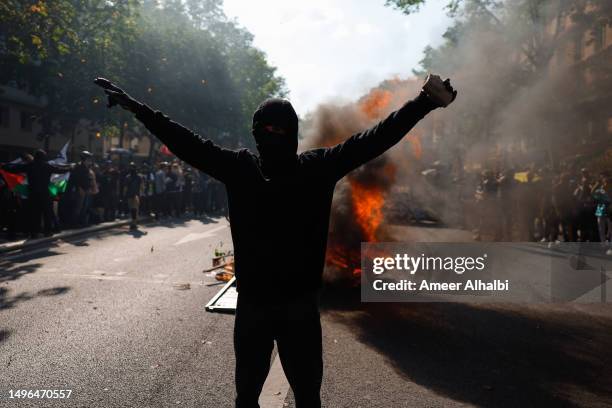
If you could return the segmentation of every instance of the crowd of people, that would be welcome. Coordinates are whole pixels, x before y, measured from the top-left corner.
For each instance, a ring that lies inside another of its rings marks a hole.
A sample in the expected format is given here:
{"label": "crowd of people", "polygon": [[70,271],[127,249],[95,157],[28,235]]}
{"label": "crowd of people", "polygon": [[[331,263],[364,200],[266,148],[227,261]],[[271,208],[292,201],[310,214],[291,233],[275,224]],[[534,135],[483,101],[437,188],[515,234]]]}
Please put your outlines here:
{"label": "crowd of people", "polygon": [[612,209],[610,205],[612,198],[612,179],[606,171],[595,174],[586,168],[576,169],[567,166],[555,171],[546,168],[532,169],[521,172],[516,172],[512,170],[498,171],[487,170],[482,172],[471,201],[472,211],[467,211],[475,215],[473,223],[476,240],[510,241],[540,241],[552,244],[562,242],[600,242],[604,244],[612,242]]}
{"label": "crowd of people", "polygon": [[[26,176],[27,190],[15,188],[4,177],[0,177],[0,228],[9,240],[17,239],[21,233],[33,238],[42,234],[49,236],[65,228],[77,228],[127,217],[131,218],[130,229],[136,229],[139,217],[145,214],[156,218],[193,216],[198,217],[210,214],[225,213],[226,207],[225,189],[219,182],[177,160],[170,162],[163,161],[155,164],[143,163],[139,165],[133,162],[123,166],[111,160],[96,160],[92,154],[86,151],[80,153],[78,163],[58,164],[48,160],[46,153],[39,149],[34,155],[24,154],[19,161],[0,165],[1,169],[12,174],[22,174]],[[69,173],[66,186],[54,194],[51,188],[52,174]]]}
{"label": "crowd of people", "polygon": [[[91,153],[84,151],[79,154],[79,163],[59,164],[49,161],[44,150],[38,150],[33,155],[25,154],[18,163],[8,163],[0,166],[4,171],[27,176],[27,191],[11,188],[7,181],[0,177],[0,228],[9,240],[17,239],[21,233],[35,238],[41,233],[48,236],[65,228],[75,228],[130,217],[132,229],[136,229],[139,217],[143,214],[157,218],[190,216],[198,217],[227,211],[225,190],[219,182],[179,161],[121,165],[111,160],[96,160]],[[532,168],[525,171],[505,170],[497,171],[485,170],[472,183],[465,176],[460,183],[452,183],[458,195],[448,190],[443,194],[449,194],[448,201],[459,205],[454,212],[459,215],[458,223],[465,228],[473,229],[475,240],[503,241],[540,241],[552,244],[560,242],[599,242],[610,246],[606,249],[612,255],[612,177],[606,172],[593,173],[586,168],[574,170],[568,166],[556,171],[544,168]],[[67,187],[54,195],[49,187],[52,174],[68,173]]]}

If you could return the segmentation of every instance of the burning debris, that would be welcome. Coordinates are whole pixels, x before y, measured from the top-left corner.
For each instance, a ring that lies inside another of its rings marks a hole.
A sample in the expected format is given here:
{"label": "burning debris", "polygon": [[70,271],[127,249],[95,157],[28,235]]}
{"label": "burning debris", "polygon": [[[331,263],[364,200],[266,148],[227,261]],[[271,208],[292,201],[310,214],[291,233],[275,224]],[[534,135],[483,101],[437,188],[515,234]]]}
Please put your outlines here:
{"label": "burning debris", "polygon": [[[353,285],[358,283],[361,271],[360,262],[360,242],[373,242],[389,239],[389,234],[386,230],[384,210],[390,192],[402,167],[406,167],[405,157],[390,158],[388,153],[368,163],[352,172],[338,185],[334,198],[328,243],[325,276],[329,282],[344,282]],[[420,86],[416,79],[403,80],[395,79],[383,83],[355,103],[343,106],[336,106],[329,104],[320,106],[306,122],[304,134],[309,147],[322,146],[330,146],[345,140],[353,134],[364,130],[372,126],[417,94]],[[422,150],[418,128],[414,128],[395,151],[409,151],[409,158],[421,158]]]}
{"label": "burning debris", "polygon": [[215,255],[212,259],[212,266],[209,268],[203,270],[203,273],[209,273],[214,274],[215,279],[222,282],[227,282],[231,280],[234,276],[234,256],[232,250],[226,251],[222,251],[216,248]]}

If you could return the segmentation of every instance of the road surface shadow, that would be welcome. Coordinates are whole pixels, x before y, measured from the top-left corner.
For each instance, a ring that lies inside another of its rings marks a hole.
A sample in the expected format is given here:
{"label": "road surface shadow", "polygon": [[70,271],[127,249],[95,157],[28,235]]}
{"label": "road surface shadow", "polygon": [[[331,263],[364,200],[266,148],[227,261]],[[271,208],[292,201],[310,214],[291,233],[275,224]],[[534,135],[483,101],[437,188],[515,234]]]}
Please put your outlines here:
{"label": "road surface shadow", "polygon": [[224,218],[223,215],[217,214],[210,215],[203,215],[199,216],[189,215],[185,215],[177,217],[176,216],[170,217],[163,217],[157,220],[154,220],[147,224],[149,226],[160,226],[170,228],[174,228],[184,226],[191,221],[197,221],[203,224],[217,223]]}
{"label": "road surface shadow", "polygon": [[128,231],[128,235],[130,235],[134,238],[139,239],[143,236],[145,236],[149,233],[148,232],[137,229],[133,230]]}
{"label": "road surface shadow", "polygon": [[[22,292],[15,294],[11,294],[10,286],[10,282],[15,281],[29,274],[35,273],[38,269],[42,267],[43,263],[32,263],[24,264],[25,262],[42,257],[52,256],[58,254],[51,251],[43,251],[32,254],[26,254],[22,257],[17,258],[17,260],[7,261],[0,263],[0,311],[13,308],[18,304],[22,302],[27,301],[39,296],[43,296],[48,297],[62,295],[68,292],[71,288],[65,286],[48,288],[40,290],[35,293],[26,292]],[[0,343],[6,340],[9,336],[10,332],[0,328]]]}
{"label": "road surface shadow", "polygon": [[[8,287],[2,286],[4,287],[0,287],[0,312],[7,309],[13,308],[18,304],[32,299],[39,296],[51,297],[66,294],[70,289],[70,287],[56,287],[40,290],[37,293],[23,292],[10,296]],[[0,343],[4,342],[10,335],[10,331],[4,329],[0,329]]]}
{"label": "road surface shadow", "polygon": [[483,407],[551,407],[610,406],[612,402],[612,317],[609,313],[597,316],[577,310],[573,306],[549,305],[526,306],[514,305],[476,305],[441,303],[380,303],[360,304],[358,294],[353,293],[349,295],[327,292],[323,300],[323,309],[333,320],[346,325],[365,344],[385,356],[390,365],[409,380],[450,398]]}

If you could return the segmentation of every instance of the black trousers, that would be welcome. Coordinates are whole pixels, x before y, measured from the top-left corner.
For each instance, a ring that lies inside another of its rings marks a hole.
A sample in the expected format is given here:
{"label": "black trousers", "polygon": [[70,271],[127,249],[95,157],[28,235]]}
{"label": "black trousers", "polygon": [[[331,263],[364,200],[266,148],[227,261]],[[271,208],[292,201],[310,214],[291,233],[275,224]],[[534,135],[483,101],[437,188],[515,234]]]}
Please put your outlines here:
{"label": "black trousers", "polygon": [[42,193],[31,193],[28,200],[30,223],[29,233],[34,234],[40,232],[41,220],[42,217],[45,234],[46,233],[51,233],[53,226],[53,221],[54,217],[51,198],[48,194]]}
{"label": "black trousers", "polygon": [[317,408],[321,407],[320,392],[323,371],[321,326],[318,305],[318,293],[308,293],[286,301],[268,304],[239,295],[234,328],[234,344],[236,360],[236,370],[235,375],[237,396],[236,401],[236,408],[259,408],[258,399],[269,370],[274,341],[276,341],[281,364],[295,397],[297,408]]}

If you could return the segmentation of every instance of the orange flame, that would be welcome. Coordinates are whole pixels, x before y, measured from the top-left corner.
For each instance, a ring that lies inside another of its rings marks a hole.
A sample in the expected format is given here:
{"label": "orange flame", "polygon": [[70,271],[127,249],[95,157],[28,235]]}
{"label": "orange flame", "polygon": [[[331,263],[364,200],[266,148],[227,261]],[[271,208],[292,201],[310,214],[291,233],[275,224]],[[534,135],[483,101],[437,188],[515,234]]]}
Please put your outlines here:
{"label": "orange flame", "polygon": [[376,89],[369,94],[361,103],[360,108],[363,113],[370,119],[375,119],[380,118],[391,101],[392,97],[392,93],[388,90],[384,90]]}
{"label": "orange flame", "polygon": [[334,246],[329,248],[326,255],[326,263],[344,271],[351,271],[352,277],[355,278],[359,278],[361,274],[360,260],[361,261],[359,250],[358,252],[339,246]]}
{"label": "orange flame", "polygon": [[383,220],[382,208],[384,204],[384,199],[383,192],[378,186],[366,186],[359,184],[353,180],[350,180],[353,209],[355,214],[356,220],[360,227],[367,241],[371,242],[376,240],[376,233]]}

